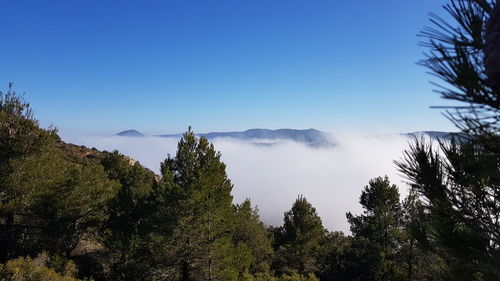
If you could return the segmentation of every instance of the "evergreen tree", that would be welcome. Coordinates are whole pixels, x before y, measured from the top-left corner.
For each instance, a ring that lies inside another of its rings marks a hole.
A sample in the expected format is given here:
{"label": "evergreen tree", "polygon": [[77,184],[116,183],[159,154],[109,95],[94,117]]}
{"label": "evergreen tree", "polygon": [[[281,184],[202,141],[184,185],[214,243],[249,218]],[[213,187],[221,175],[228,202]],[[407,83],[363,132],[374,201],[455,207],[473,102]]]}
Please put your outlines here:
{"label": "evergreen tree", "polygon": [[422,237],[426,237],[428,231],[427,216],[425,209],[416,192],[412,189],[409,194],[402,204],[403,208],[403,223],[404,227],[399,258],[406,280],[424,281],[439,280],[444,280],[449,278],[447,265],[441,257],[425,244],[422,243]]}
{"label": "evergreen tree", "polygon": [[17,249],[10,254],[23,255],[32,255],[45,250],[65,256],[70,256],[77,247],[80,241],[97,235],[97,230],[107,217],[107,201],[116,193],[117,183],[107,179],[102,166],[89,163],[81,165],[65,161],[60,151],[52,149],[36,156],[14,161],[16,168],[9,176],[12,188],[21,195],[20,200],[11,202],[15,209],[15,232],[21,234],[13,243]]}
{"label": "evergreen tree", "polygon": [[499,159],[473,143],[469,142],[458,145],[454,143],[449,144],[441,143],[442,156],[430,146],[418,141],[405,152],[406,159],[398,163],[399,169],[412,181],[412,186],[424,199],[424,206],[430,215],[421,217],[428,226],[425,236],[419,237],[421,241],[439,253],[448,263],[455,279],[460,280],[468,280],[479,273],[484,275],[485,280],[496,280],[500,274],[499,269],[500,261],[499,236],[498,229],[500,229],[498,218],[500,214],[498,191],[500,182]]}
{"label": "evergreen tree", "polygon": [[352,241],[352,237],[348,236],[345,236],[343,232],[328,232],[322,240],[320,246],[318,257],[318,261],[319,271],[317,275],[323,281],[345,281],[349,280],[347,274],[349,267],[347,256],[347,254],[351,246]]}
{"label": "evergreen tree", "polygon": [[37,120],[33,118],[29,105],[10,89],[7,93],[0,93],[0,245],[0,258],[2,262],[20,256],[34,256],[43,251],[65,258],[79,258],[83,256],[85,244],[98,245],[98,230],[107,218],[108,212],[107,203],[116,193],[118,183],[107,178],[103,168],[98,162],[84,159],[77,161],[58,145],[61,143],[54,129],[45,130],[39,127]]}
{"label": "evergreen tree", "polygon": [[14,187],[10,176],[16,169],[14,162],[18,162],[22,159],[37,155],[44,149],[45,149],[56,139],[55,130],[43,130],[39,128],[38,121],[34,118],[29,104],[26,102],[13,91],[13,84],[9,82],[9,88],[7,92],[0,92],[0,262],[5,261],[9,258],[8,253],[16,246],[16,242],[22,234],[19,228],[16,218],[23,193]]}
{"label": "evergreen tree", "polygon": [[96,233],[96,226],[106,218],[106,201],[113,196],[116,190],[116,183],[108,180],[101,166],[91,162],[73,163],[55,145],[58,137],[54,129],[46,130],[39,128],[38,123],[33,117],[29,105],[10,89],[7,93],[0,93],[0,166],[0,251],[2,260],[20,255],[34,255],[43,250],[47,250],[65,256],[70,256],[84,237],[89,237]]}
{"label": "evergreen tree", "polygon": [[105,244],[110,249],[113,254],[111,274],[107,279],[124,280],[142,280],[148,277],[149,270],[150,254],[149,250],[147,246],[148,236],[151,231],[150,219],[153,214],[154,208],[147,203],[156,185],[156,181],[154,173],[144,168],[137,162],[134,163],[116,151],[111,153],[107,152],[101,161],[110,179],[119,181],[121,185],[115,197],[109,203],[109,217],[104,228]]}
{"label": "evergreen tree", "polygon": [[249,266],[249,271],[254,274],[260,272],[269,272],[271,257],[273,251],[270,238],[264,225],[260,220],[257,207],[252,208],[251,201],[248,199],[242,203],[235,206],[235,222],[236,226],[234,236],[235,245],[240,245],[247,248],[251,254],[251,262]]}
{"label": "evergreen tree", "polygon": [[309,273],[314,273],[318,271],[317,262],[317,254],[321,240],[325,236],[325,231],[322,222],[315,209],[303,196],[299,196],[292,206],[291,210],[284,213],[284,223],[278,234],[277,241],[277,250],[278,260],[275,266],[279,272],[287,273],[296,272],[300,274]]}
{"label": "evergreen tree", "polygon": [[399,280],[403,277],[398,263],[397,256],[402,234],[402,212],[401,205],[399,201],[399,192],[396,185],[391,185],[388,178],[378,177],[370,181],[368,186],[365,187],[360,197],[360,203],[364,210],[362,215],[356,216],[347,212],[347,217],[353,237],[350,257],[353,263],[350,273],[350,280],[361,280],[378,281]]}
{"label": "evergreen tree", "polygon": [[[449,16],[449,21],[433,14],[431,18],[432,25],[425,28],[420,36],[427,39],[421,44],[428,49],[427,58],[419,63],[427,68],[437,77],[443,81],[445,85],[439,85],[438,92],[446,99],[463,102],[464,105],[444,107],[449,109],[447,116],[467,135],[477,137],[492,134],[498,134],[500,130],[498,112],[500,108],[499,93],[492,90],[488,76],[488,72],[484,62],[485,34],[490,16],[494,9],[496,1],[492,0],[451,0],[444,7]],[[492,34],[493,38],[499,36]]]}
{"label": "evergreen tree", "polygon": [[213,145],[205,138],[197,139],[190,128],[179,142],[175,157],[168,156],[161,166],[162,175],[164,182],[167,186],[165,196],[171,199],[171,216],[175,218],[175,225],[172,232],[171,241],[173,241],[171,249],[175,254],[174,265],[177,269],[178,278],[183,281],[192,280],[231,280],[237,278],[238,272],[235,266],[236,252],[232,242],[234,230],[234,214],[231,195],[232,185],[226,174],[225,165],[220,159],[220,153],[216,152]]}
{"label": "evergreen tree", "polygon": [[[423,35],[429,39],[424,45],[429,48],[428,58],[421,63],[446,83],[439,91],[444,98],[462,102],[463,106],[453,107],[454,111],[448,112],[448,116],[462,132],[452,143],[442,141],[437,150],[423,140],[417,140],[405,153],[404,159],[397,163],[398,167],[411,181],[413,189],[421,196],[426,215],[421,217],[427,226],[425,235],[419,237],[422,244],[426,245],[441,256],[449,266],[450,272],[455,280],[469,280],[481,278],[485,280],[498,280],[500,276],[500,220],[500,151],[499,122],[500,118],[499,93],[493,89],[495,78],[488,76],[495,73],[491,51],[488,56],[489,66],[484,62],[484,54],[486,33],[489,33],[489,51],[494,49],[492,43],[499,34],[486,32],[490,16],[497,1],[469,0],[452,0],[445,8],[451,16],[451,23],[437,17],[432,18],[433,26],[424,30]],[[496,23],[491,22],[493,29]]]}
{"label": "evergreen tree", "polygon": [[486,31],[485,33],[484,56],[485,71],[488,77],[487,81],[490,86],[494,92],[498,95],[500,92],[500,36],[497,35],[500,33],[500,5],[496,4],[488,20]]}

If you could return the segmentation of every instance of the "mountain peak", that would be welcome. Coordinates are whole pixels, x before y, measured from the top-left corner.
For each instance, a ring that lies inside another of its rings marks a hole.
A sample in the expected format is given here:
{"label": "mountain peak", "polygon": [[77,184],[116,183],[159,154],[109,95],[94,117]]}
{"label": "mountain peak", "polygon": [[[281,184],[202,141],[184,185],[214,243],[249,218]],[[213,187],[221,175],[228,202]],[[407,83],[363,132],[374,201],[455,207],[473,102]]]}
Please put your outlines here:
{"label": "mountain peak", "polygon": [[[269,145],[271,144],[289,140],[315,147],[326,147],[334,145],[334,143],[329,136],[325,133],[315,129],[308,129],[304,130],[294,129],[278,129],[276,130],[257,128],[242,131],[222,132],[215,132],[196,134],[199,137],[205,137],[208,139],[225,138],[229,138],[247,141],[257,144]],[[162,137],[180,137],[180,134],[167,134],[158,136]]]}
{"label": "mountain peak", "polygon": [[144,137],[144,134],[136,130],[132,129],[128,130],[127,130],[117,133],[116,136],[134,137]]}

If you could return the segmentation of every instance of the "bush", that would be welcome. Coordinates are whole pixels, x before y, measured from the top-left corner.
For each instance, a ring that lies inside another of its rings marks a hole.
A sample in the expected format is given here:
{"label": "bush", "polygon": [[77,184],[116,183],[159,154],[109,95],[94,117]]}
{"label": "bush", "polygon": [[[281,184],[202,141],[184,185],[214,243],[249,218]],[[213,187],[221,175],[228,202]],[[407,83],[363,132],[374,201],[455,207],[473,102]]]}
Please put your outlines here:
{"label": "bush", "polygon": [[[0,281],[5,281],[9,280],[16,281],[79,281],[75,277],[77,270],[76,265],[71,261],[62,263],[62,272],[58,273],[54,269],[49,267],[51,259],[46,253],[42,253],[33,259],[30,257],[20,257],[16,259],[10,260],[4,265],[0,263]],[[61,260],[56,259],[58,263]]]}
{"label": "bush", "polygon": [[269,273],[258,273],[254,275],[252,275],[247,273],[240,277],[239,281],[319,281],[319,279],[313,274],[301,275],[297,273],[295,273],[288,275],[285,274],[278,277],[276,277],[273,275]]}
{"label": "bush", "polygon": [[277,280],[280,281],[319,281],[319,280],[314,274],[310,273],[306,275],[301,275],[297,273],[294,273],[290,275],[283,275]]}

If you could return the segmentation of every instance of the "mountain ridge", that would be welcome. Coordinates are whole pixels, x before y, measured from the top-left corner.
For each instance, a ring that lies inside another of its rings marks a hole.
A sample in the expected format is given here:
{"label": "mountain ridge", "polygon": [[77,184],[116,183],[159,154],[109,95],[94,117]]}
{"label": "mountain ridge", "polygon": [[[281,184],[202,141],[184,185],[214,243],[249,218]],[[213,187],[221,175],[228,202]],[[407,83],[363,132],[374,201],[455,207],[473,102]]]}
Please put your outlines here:
{"label": "mountain ridge", "polygon": [[[288,128],[274,129],[254,128],[243,131],[213,132],[195,134],[199,137],[204,137],[210,140],[220,138],[230,138],[245,141],[250,141],[255,144],[260,145],[271,145],[285,141],[292,141],[305,144],[314,147],[326,147],[333,146],[336,144],[334,139],[330,133],[324,132],[313,128],[305,129],[292,129]],[[414,131],[416,132],[405,133],[401,133],[398,135],[409,137],[415,137],[428,136],[433,139],[442,139],[449,140],[454,133],[441,131]],[[131,129],[117,133],[115,136],[130,137],[146,137],[146,135],[134,129]],[[183,133],[177,133],[173,134],[165,134],[153,135],[154,137],[169,138],[178,138],[182,137]]]}
{"label": "mountain ridge", "polygon": [[[305,129],[290,129],[286,128],[273,130],[271,129],[256,128],[243,131],[215,132],[201,133],[195,134],[199,137],[206,137],[207,139],[226,138],[230,138],[247,141],[249,140],[254,142],[255,144],[270,145],[277,142],[289,140],[315,147],[323,147],[335,145],[328,133],[313,128]],[[117,133],[115,136],[145,136],[145,135],[136,130],[131,129]],[[180,133],[175,134],[166,134],[154,135],[155,137],[172,138],[179,138],[183,135]]]}

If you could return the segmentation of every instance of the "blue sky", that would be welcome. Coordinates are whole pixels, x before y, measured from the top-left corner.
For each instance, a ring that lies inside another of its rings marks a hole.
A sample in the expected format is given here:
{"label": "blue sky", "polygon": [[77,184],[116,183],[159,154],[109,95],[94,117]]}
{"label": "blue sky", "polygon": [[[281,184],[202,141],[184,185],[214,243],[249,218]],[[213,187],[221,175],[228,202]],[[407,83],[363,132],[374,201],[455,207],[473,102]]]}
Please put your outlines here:
{"label": "blue sky", "polygon": [[436,110],[428,106],[448,104],[432,92],[431,77],[426,70],[415,63],[424,57],[416,35],[428,22],[429,11],[441,14],[444,1],[428,0],[411,1],[391,0],[386,1],[246,0],[108,1],[96,0],[48,1],[0,0],[2,14],[0,56],[0,83],[5,90],[9,81],[14,81],[17,92],[24,92],[42,126],[53,124],[61,129],[105,134],[131,128],[150,133],[182,132],[189,124],[198,132],[238,130],[253,128],[316,128],[328,131],[343,130],[381,131],[454,130],[453,126]]}

